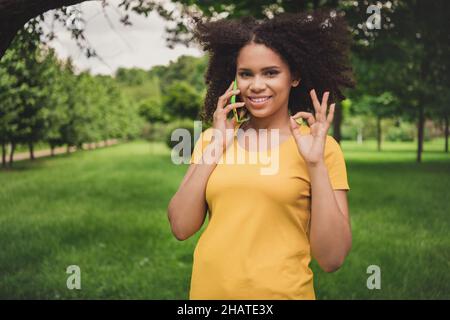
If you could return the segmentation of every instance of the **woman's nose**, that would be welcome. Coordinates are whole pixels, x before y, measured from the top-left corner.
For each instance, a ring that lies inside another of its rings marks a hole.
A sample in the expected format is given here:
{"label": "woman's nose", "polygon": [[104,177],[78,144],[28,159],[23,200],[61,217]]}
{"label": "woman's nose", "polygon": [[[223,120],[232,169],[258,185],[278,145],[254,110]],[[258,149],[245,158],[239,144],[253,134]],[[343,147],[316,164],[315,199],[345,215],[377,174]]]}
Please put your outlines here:
{"label": "woman's nose", "polygon": [[256,78],[255,76],[250,86],[250,89],[254,91],[261,91],[265,89],[265,84],[264,80],[257,76]]}

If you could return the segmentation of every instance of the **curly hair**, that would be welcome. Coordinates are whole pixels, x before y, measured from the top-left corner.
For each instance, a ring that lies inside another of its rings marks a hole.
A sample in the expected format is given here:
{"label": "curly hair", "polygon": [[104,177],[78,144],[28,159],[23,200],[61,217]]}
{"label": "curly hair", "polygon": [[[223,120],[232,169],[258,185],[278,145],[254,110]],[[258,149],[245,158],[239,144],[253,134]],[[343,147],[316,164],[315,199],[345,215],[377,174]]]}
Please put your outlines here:
{"label": "curly hair", "polygon": [[202,120],[211,121],[216,108],[218,99],[227,89],[235,77],[236,71],[237,58],[241,48],[250,43],[262,44],[274,50],[289,67],[291,74],[296,78],[300,77],[301,81],[299,86],[291,88],[289,98],[288,108],[292,115],[299,111],[314,112],[309,93],[310,89],[315,89],[320,99],[325,91],[330,91],[330,101],[335,102],[346,98],[340,90],[345,87],[352,88],[355,84],[349,58],[351,41],[349,29],[343,15],[333,10],[322,9],[314,11],[298,13],[280,13],[271,19],[267,18],[260,20],[248,16],[237,19],[205,20],[199,17],[194,18],[193,40],[197,41],[205,51],[209,51],[209,63],[204,77],[207,88],[203,109],[200,114]]}

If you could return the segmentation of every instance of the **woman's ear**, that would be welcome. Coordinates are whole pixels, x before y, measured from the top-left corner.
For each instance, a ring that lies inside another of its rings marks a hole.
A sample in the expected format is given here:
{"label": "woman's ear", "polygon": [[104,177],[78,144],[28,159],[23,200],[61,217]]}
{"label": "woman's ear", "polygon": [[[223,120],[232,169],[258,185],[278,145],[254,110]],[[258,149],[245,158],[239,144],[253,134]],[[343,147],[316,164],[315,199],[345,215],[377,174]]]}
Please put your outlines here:
{"label": "woman's ear", "polygon": [[300,75],[296,73],[293,76],[292,85],[293,87],[297,87],[299,85],[301,78],[300,80]]}

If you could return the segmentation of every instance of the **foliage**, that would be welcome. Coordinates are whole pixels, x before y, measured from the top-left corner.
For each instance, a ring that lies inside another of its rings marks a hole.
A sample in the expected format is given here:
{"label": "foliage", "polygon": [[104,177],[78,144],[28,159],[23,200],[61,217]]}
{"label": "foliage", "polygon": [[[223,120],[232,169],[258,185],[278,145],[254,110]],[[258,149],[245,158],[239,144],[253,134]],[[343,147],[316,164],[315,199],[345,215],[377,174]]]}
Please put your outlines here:
{"label": "foliage", "polygon": [[120,88],[114,79],[108,76],[93,76],[86,72],[76,75],[71,60],[63,61],[58,60],[53,50],[42,45],[38,37],[26,26],[16,37],[0,62],[0,97],[3,102],[0,106],[0,128],[2,144],[26,144],[32,146],[39,142],[46,141],[52,148],[62,144],[81,146],[86,142],[93,142],[115,138],[134,138],[140,135],[144,120],[139,116],[137,105],[121,92]]}
{"label": "foliage", "polygon": [[198,92],[193,88],[185,81],[176,81],[167,88],[167,92],[163,99],[163,106],[166,111],[174,118],[186,118],[195,119],[198,117],[202,103],[202,98]]}
{"label": "foliage", "polygon": [[166,128],[166,145],[171,149],[175,146],[179,144],[181,141],[172,141],[172,134],[175,130],[179,129],[183,130],[184,129],[188,130],[191,140],[191,152],[193,151],[194,147],[194,123],[192,120],[188,119],[180,119],[170,123]]}

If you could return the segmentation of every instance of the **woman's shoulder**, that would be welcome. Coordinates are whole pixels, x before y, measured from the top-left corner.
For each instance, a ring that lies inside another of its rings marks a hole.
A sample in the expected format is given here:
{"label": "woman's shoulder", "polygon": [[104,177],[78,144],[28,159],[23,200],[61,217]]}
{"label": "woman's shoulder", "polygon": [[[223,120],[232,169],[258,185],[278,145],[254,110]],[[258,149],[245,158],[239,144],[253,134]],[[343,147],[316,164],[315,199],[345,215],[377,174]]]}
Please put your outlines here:
{"label": "woman's shoulder", "polygon": [[213,129],[214,128],[210,127],[201,132],[198,138],[199,142],[201,138],[204,142],[209,142],[211,139],[213,135]]}
{"label": "woman's shoulder", "polygon": [[328,151],[329,153],[338,152],[342,151],[341,148],[340,144],[337,141],[332,135],[328,135],[326,136],[325,151]]}

